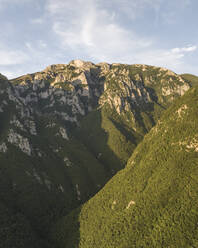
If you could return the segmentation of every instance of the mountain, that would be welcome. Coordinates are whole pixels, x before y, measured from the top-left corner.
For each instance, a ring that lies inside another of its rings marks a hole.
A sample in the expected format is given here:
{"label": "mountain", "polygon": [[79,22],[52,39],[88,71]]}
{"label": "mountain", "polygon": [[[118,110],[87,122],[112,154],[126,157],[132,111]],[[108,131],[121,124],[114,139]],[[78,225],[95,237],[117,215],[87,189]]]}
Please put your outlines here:
{"label": "mountain", "polygon": [[198,87],[191,89],[182,97],[175,102],[165,111],[155,127],[153,127],[149,133],[145,135],[143,140],[137,147],[130,158],[125,168],[119,172],[107,183],[103,189],[86,203],[58,222],[52,231],[56,246],[53,247],[77,247],[81,248],[100,247],[114,247],[118,248],[131,247],[198,247],[198,230],[197,226],[198,216],[198,193],[197,189],[198,183],[198,128],[197,124],[198,120]]}
{"label": "mountain", "polygon": [[[0,74],[0,200],[0,217],[3,223],[0,230],[0,235],[2,242],[2,247],[32,247],[32,243],[41,248],[49,246],[47,239],[52,225],[92,197],[120,170],[124,168],[133,151],[159,119],[163,111],[191,87],[190,81],[166,69],[152,66],[142,65],[109,64],[105,63],[95,64],[78,60],[75,60],[66,65],[51,65],[41,72],[25,75],[10,81]],[[9,235],[15,231],[17,235],[5,236],[5,230]]]}

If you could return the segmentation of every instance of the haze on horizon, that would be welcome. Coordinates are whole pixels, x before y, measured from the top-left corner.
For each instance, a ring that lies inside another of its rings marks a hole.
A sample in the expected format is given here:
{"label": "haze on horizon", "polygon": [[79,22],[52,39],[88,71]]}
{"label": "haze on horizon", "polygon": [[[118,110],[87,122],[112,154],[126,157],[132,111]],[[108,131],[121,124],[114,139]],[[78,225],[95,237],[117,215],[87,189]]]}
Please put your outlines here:
{"label": "haze on horizon", "polygon": [[187,73],[198,74],[197,60],[198,54],[198,35],[197,28],[198,18],[197,14],[198,4],[197,0],[110,0],[108,1],[102,0],[13,0],[0,0],[0,72],[10,78],[16,77],[24,74],[39,71],[51,64],[62,63],[67,63],[74,59],[80,59],[96,63],[101,62],[106,62],[111,63],[115,62],[133,64],[146,64],[165,67],[170,69],[178,73]]}

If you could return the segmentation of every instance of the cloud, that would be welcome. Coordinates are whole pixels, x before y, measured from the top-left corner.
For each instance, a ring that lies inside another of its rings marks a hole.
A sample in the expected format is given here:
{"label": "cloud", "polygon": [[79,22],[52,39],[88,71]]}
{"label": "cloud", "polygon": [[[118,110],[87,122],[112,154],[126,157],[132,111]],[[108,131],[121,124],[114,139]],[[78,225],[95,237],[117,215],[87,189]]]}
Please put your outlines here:
{"label": "cloud", "polygon": [[[169,25],[164,19],[175,21],[178,11],[183,11],[192,4],[190,0],[176,0],[172,1],[158,0],[85,0],[13,0],[0,0],[0,8],[21,4],[25,10],[28,5],[28,17],[29,27],[28,32],[19,25],[20,29],[17,29],[17,19],[16,24],[11,18],[9,23],[7,18],[2,24],[2,33],[0,30],[1,41],[0,45],[0,54],[1,58],[0,65],[8,66],[5,70],[9,71],[11,67],[17,71],[16,67],[11,66],[15,64],[20,65],[20,70],[23,66],[23,71],[33,71],[44,64],[67,62],[67,60],[78,58],[95,62],[106,61],[110,63],[116,62],[129,63],[129,64],[138,63],[150,64],[172,68],[177,71],[184,67],[185,62],[196,52],[197,46],[193,45],[185,46],[180,42],[176,43],[175,32],[172,36],[170,31],[166,37],[171,37],[171,40],[165,37],[166,30],[160,32],[159,27]],[[15,36],[20,37],[16,42],[12,43]],[[34,11],[30,12],[31,8],[34,3]],[[4,47],[1,46],[4,41]],[[9,44],[9,50],[6,44]]]}
{"label": "cloud", "polygon": [[33,1],[31,0],[0,0],[0,10],[7,7],[10,7],[10,5],[17,4],[22,4],[27,3]]}
{"label": "cloud", "polygon": [[176,54],[183,52],[191,52],[196,50],[197,48],[197,46],[193,45],[195,46],[190,46],[179,48],[174,48],[170,51],[173,53],[178,53]]}
{"label": "cloud", "polygon": [[175,68],[182,63],[181,59],[182,59],[184,55],[180,53],[176,54],[176,53],[171,52],[171,50],[155,49],[157,50],[146,51],[143,53],[138,54],[137,58],[135,59],[139,62],[137,63],[143,63],[147,64],[154,65],[158,66]]}
{"label": "cloud", "polygon": [[149,9],[154,10],[155,12],[159,10],[161,3],[162,5],[163,0],[132,0],[134,1],[128,0],[115,0],[115,3],[113,0],[112,4],[114,5],[115,4],[117,9],[126,15],[130,18],[134,19],[137,18],[141,18],[144,16],[143,13],[144,12]]}
{"label": "cloud", "polygon": [[[46,9],[51,18],[53,31],[60,40],[61,46],[64,50],[79,58],[84,58],[96,62],[105,61],[110,63],[114,62],[129,63],[140,63],[166,67],[179,71],[183,68],[185,55],[189,52],[195,51],[197,47],[193,45],[179,48],[164,48],[159,43],[157,37],[147,36],[145,38],[142,32],[140,36],[133,28],[133,25],[129,26],[122,24],[121,15],[130,19],[142,18],[139,15],[143,16],[143,12],[149,8],[155,12],[158,19],[163,17],[161,11],[162,7],[168,3],[164,0],[121,0],[107,1],[87,0],[86,4],[81,0],[66,1],[62,0],[47,0]],[[190,4],[190,0],[175,0],[174,4],[179,4],[175,11]],[[170,3],[166,9],[172,6]],[[133,24],[133,21],[127,23]]]}
{"label": "cloud", "polygon": [[3,4],[7,5],[14,4],[21,4],[30,2],[33,0],[0,0],[0,4],[2,5]]}
{"label": "cloud", "polygon": [[44,19],[42,18],[34,18],[36,19],[31,19],[30,22],[32,24],[39,24],[40,25],[44,23]]}
{"label": "cloud", "polygon": [[187,71],[192,72],[195,68],[196,67],[191,65],[191,66],[186,63],[185,62],[185,54],[196,50],[198,46],[188,46],[186,47],[177,48],[169,49],[154,49],[148,50],[143,53],[138,53],[136,58],[134,59],[138,62],[136,63],[141,63],[158,66],[163,67],[165,67],[173,70],[178,73],[183,73]]}
{"label": "cloud", "polygon": [[[46,7],[48,11],[52,14],[61,13],[59,12],[64,12],[65,9],[69,10],[72,6],[72,2],[68,1],[59,0],[53,1],[55,0],[47,0],[47,4]],[[77,0],[76,0],[75,1],[74,3],[77,4],[81,2]],[[77,6],[76,4],[75,7]]]}
{"label": "cloud", "polygon": [[[87,55],[90,59],[101,60],[106,60],[110,61],[117,60],[129,53],[133,53],[137,50],[150,46],[153,40],[151,39],[140,37],[132,30],[128,30],[115,21],[114,14],[108,9],[103,8],[97,1],[89,0],[86,5],[80,0],[76,0],[71,3],[60,0],[57,2],[50,0],[47,9],[52,16],[53,22],[53,31],[60,39],[62,46],[66,49],[71,49],[77,53]],[[69,13],[66,16],[65,13]]]}
{"label": "cloud", "polygon": [[0,66],[0,73],[5,76],[9,79],[11,79],[15,78],[20,75],[22,75],[21,72],[21,71],[14,72],[13,70],[2,69]]}
{"label": "cloud", "polygon": [[2,44],[0,44],[0,73],[4,74],[5,75],[9,78],[13,78],[27,73],[43,69],[41,68],[48,65],[51,63],[53,63],[53,59],[51,59],[48,50],[46,53],[47,45],[43,40],[36,40],[32,42],[28,41],[24,42],[23,48],[22,50],[18,50],[8,49],[8,47]]}
{"label": "cloud", "polygon": [[18,51],[2,49],[0,47],[0,65],[2,66],[13,65],[22,64],[24,63],[29,59],[27,55],[22,51]]}
{"label": "cloud", "polygon": [[37,57],[35,56],[41,57],[45,54],[43,54],[43,48],[44,50],[47,46],[47,44],[42,40],[38,40],[37,42],[37,40],[33,42],[26,41],[28,42],[25,42],[25,47],[26,47],[29,54],[31,54],[31,57]]}
{"label": "cloud", "polygon": [[39,40],[38,43],[39,48],[42,49],[47,47],[47,45],[43,40]]}

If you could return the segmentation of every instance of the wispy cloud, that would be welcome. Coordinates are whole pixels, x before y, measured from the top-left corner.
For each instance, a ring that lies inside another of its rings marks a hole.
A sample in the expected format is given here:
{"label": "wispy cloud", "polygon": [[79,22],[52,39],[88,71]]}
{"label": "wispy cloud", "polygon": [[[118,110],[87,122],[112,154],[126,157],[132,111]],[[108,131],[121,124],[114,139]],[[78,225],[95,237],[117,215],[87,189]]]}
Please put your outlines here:
{"label": "wispy cloud", "polygon": [[25,52],[17,50],[12,50],[7,48],[1,44],[0,45],[0,73],[3,74],[9,78],[13,78],[20,75],[23,71],[21,69],[24,65],[25,64],[29,61],[29,57]]}
{"label": "wispy cloud", "polygon": [[36,19],[31,19],[30,22],[32,24],[39,24],[40,25],[44,23],[44,19],[42,18],[34,18]]}
{"label": "wispy cloud", "polygon": [[193,45],[195,46],[190,46],[179,48],[173,48],[171,51],[171,52],[177,54],[182,53],[185,52],[183,53],[188,52],[192,52],[196,50],[197,50],[197,46]]}
{"label": "wispy cloud", "polygon": [[[151,39],[140,37],[132,30],[128,30],[115,21],[110,10],[101,7],[97,1],[89,0],[85,6],[83,1],[77,0],[71,3],[60,0],[57,2],[50,0],[47,9],[52,15],[53,21],[53,30],[60,38],[62,45],[65,49],[71,48],[81,55],[82,51],[92,59],[99,60],[106,60],[110,61],[114,60],[118,60],[125,57],[127,53],[131,53],[131,55],[137,50],[150,46],[153,40]],[[61,14],[66,12],[70,14],[66,15]]]}
{"label": "wispy cloud", "polygon": [[33,1],[31,0],[0,0],[0,10],[1,10],[6,7],[10,7],[10,4],[22,4],[27,3]]}
{"label": "wispy cloud", "polygon": [[[137,34],[132,27],[128,27],[122,26],[116,17],[116,13],[110,8],[110,4],[114,4],[114,10],[116,11],[115,6],[119,7],[121,11],[127,15],[130,14],[135,18],[142,11],[147,7],[152,8],[156,13],[160,10],[160,6],[164,3],[164,0],[136,0],[132,1],[126,0],[121,0],[109,1],[102,4],[98,1],[94,0],[89,0],[85,6],[82,0],[67,1],[59,0],[48,0],[47,10],[50,14],[53,21],[53,32],[59,37],[62,47],[66,50],[72,49],[79,57],[85,57],[95,61],[119,62],[126,63],[142,63],[168,67],[178,70],[182,67],[184,58],[186,53],[197,50],[196,46],[181,47],[166,49],[158,46],[157,38],[151,36],[148,38]],[[181,0],[180,5],[184,6],[191,3],[189,0]],[[68,16],[64,14],[68,12]]]}
{"label": "wispy cloud", "polygon": [[[0,34],[1,38],[0,45],[0,69],[8,72],[12,70],[19,74],[21,69],[23,73],[41,69],[46,65],[52,63],[66,63],[70,60],[78,58],[95,62],[106,61],[110,63],[117,62],[133,64],[138,63],[150,64],[167,67],[176,71],[180,71],[192,68],[196,71],[194,66],[197,52],[197,40],[196,35],[186,35],[185,31],[190,24],[189,17],[185,15],[193,9],[192,5],[195,0],[110,0],[41,0],[0,0],[1,22]],[[192,24],[189,29],[194,33],[196,20],[194,18]],[[10,14],[15,7],[20,10],[14,15]],[[189,22],[189,23],[183,23],[181,29],[181,23],[184,19],[184,14]],[[191,67],[186,64],[191,61]],[[30,25],[23,25],[25,21]],[[193,44],[188,46],[185,44]]]}
{"label": "wispy cloud", "polygon": [[186,47],[177,48],[169,49],[151,49],[150,51],[146,51],[142,53],[137,54],[136,61],[138,61],[138,63],[142,63],[159,66],[165,67],[173,70],[179,73],[185,72],[188,67],[188,71],[193,71],[193,70],[189,65],[187,66],[184,59],[186,54],[195,51],[197,48],[197,46],[188,46]]}
{"label": "wispy cloud", "polygon": [[14,65],[21,64],[25,63],[28,59],[28,56],[22,51],[18,51],[3,49],[0,48],[0,64],[1,66]]}
{"label": "wispy cloud", "polygon": [[22,71],[18,70],[14,70],[10,68],[10,70],[6,69],[4,69],[0,67],[0,73],[5,76],[9,79],[12,79],[18,77],[20,75],[22,75]]}

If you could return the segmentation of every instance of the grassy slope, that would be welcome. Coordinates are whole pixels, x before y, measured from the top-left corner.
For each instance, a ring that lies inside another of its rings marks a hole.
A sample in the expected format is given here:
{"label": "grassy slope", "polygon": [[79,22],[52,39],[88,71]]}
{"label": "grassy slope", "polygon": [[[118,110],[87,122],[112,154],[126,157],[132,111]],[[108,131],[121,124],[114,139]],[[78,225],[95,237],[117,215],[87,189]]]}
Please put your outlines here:
{"label": "grassy slope", "polygon": [[58,247],[80,247],[84,248],[99,247],[125,248],[130,247],[198,247],[198,231],[197,227],[198,215],[198,166],[198,157],[197,153],[198,145],[198,118],[197,114],[198,108],[198,88],[194,88],[189,91],[166,111],[156,127],[153,128],[150,133],[146,135],[142,143],[138,146],[130,159],[126,168],[116,174],[98,194],[81,207],[73,212],[67,217],[58,222],[53,231],[54,238]]}
{"label": "grassy slope", "polygon": [[89,150],[98,160],[103,166],[107,176],[110,177],[118,171],[124,167],[133,150],[136,146],[138,142],[142,139],[142,135],[139,135],[132,130],[129,129],[122,120],[118,119],[119,116],[112,110],[108,112],[105,108],[93,111],[81,121],[80,127],[75,130],[75,136],[84,143]]}
{"label": "grassy slope", "polygon": [[195,86],[198,85],[198,76],[197,76],[190,74],[181,74],[181,77],[185,80],[190,83],[191,86]]}

